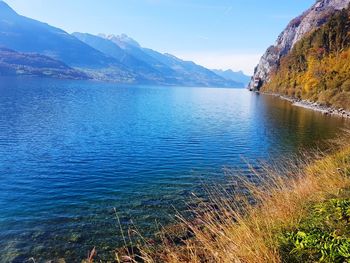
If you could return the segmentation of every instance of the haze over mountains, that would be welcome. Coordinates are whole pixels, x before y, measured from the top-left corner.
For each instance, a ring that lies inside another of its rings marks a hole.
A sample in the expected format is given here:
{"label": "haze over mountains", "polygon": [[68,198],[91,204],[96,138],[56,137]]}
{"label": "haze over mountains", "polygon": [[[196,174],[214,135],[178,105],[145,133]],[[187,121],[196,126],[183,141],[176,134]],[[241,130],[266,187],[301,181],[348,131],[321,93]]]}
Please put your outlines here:
{"label": "haze over mountains", "polygon": [[[6,48],[0,53],[9,56],[10,52],[15,52],[16,56],[22,56],[17,62],[31,67],[23,68],[13,60],[11,65],[7,63],[1,64],[1,74],[15,74],[40,75],[67,78],[89,78],[126,83],[199,86],[242,87],[241,81],[237,81],[233,78],[226,78],[190,61],[184,61],[172,55],[160,53],[151,49],[144,48],[134,40],[125,35],[116,36],[112,35],[101,35],[95,36],[90,34],[80,33],[69,34],[62,30],[41,22],[19,15],[4,2],[0,0],[0,47]],[[44,60],[57,63],[51,63],[43,68],[43,63],[37,65],[29,60],[35,61]],[[33,56],[37,56],[37,60],[33,60]],[[39,72],[45,69],[45,73]]]}
{"label": "haze over mountains", "polygon": [[241,83],[244,87],[248,86],[249,83],[252,77],[245,75],[243,71],[234,72],[234,71],[230,69],[228,70],[213,69],[212,71],[218,75],[226,79],[235,81]]}

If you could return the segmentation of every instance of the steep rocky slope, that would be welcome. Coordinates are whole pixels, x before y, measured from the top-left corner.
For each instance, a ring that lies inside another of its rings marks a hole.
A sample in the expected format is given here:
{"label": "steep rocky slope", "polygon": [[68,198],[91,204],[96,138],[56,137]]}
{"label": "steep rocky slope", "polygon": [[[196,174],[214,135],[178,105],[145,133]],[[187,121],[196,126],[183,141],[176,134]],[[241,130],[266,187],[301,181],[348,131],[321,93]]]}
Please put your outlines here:
{"label": "steep rocky slope", "polygon": [[292,98],[305,100],[314,102],[323,106],[350,110],[350,8],[335,12],[324,25],[308,34],[295,44],[291,51],[285,56],[281,60],[277,69],[272,71],[270,75],[270,80],[262,86],[261,91],[285,95]]}
{"label": "steep rocky slope", "polygon": [[331,15],[336,11],[346,8],[349,4],[350,0],[318,0],[314,5],[300,16],[292,20],[278,38],[275,44],[269,47],[266,52],[262,57],[258,65],[255,69],[254,75],[249,85],[250,88],[254,88],[254,79],[260,79],[262,84],[268,82],[270,79],[270,73],[277,68],[280,62],[281,58],[288,54],[298,41],[308,33],[318,28],[326,23]]}

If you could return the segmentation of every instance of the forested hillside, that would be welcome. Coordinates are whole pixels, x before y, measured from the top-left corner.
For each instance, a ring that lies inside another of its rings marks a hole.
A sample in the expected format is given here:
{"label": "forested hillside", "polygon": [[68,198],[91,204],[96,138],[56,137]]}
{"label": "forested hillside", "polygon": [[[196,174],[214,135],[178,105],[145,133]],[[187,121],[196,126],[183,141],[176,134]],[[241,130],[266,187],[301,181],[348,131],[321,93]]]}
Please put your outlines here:
{"label": "forested hillside", "polygon": [[323,26],[302,38],[294,47],[289,54],[282,58],[276,70],[272,71],[270,80],[262,87],[262,91],[278,93],[302,99],[305,99],[340,108],[350,110],[350,7],[341,11],[336,12]]}

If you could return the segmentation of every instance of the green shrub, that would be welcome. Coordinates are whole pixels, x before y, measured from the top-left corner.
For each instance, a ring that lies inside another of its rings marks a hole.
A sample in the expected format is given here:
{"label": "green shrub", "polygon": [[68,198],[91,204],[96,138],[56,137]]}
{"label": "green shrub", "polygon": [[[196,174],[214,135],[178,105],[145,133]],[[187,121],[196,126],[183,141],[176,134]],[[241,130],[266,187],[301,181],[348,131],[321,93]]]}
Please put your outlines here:
{"label": "green shrub", "polygon": [[350,262],[350,199],[332,199],[323,203],[316,205],[310,209],[311,213],[294,229],[286,232],[280,237],[281,246],[280,246],[283,262]]}

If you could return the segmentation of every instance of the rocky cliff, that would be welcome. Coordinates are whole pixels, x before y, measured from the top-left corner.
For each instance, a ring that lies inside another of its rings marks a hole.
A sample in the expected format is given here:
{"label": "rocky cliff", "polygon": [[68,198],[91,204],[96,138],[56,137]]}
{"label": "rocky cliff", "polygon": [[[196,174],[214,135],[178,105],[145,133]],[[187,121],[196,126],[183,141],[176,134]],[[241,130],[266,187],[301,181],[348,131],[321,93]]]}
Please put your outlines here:
{"label": "rocky cliff", "polygon": [[261,79],[260,83],[262,84],[269,81],[270,73],[278,67],[281,58],[285,56],[303,36],[325,24],[330,16],[337,10],[341,10],[348,7],[350,0],[318,0],[313,6],[298,17],[292,20],[285,29],[279,36],[276,42],[273,46],[270,46],[262,57],[254,72],[252,80],[249,84],[249,88],[254,88],[254,79]]}

